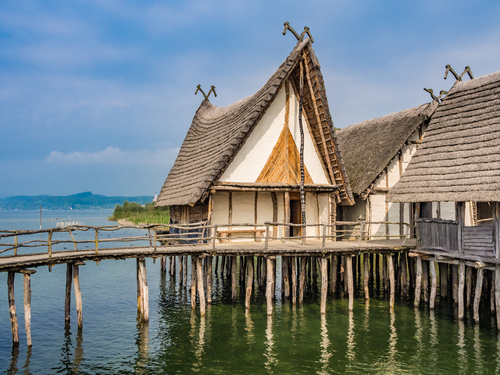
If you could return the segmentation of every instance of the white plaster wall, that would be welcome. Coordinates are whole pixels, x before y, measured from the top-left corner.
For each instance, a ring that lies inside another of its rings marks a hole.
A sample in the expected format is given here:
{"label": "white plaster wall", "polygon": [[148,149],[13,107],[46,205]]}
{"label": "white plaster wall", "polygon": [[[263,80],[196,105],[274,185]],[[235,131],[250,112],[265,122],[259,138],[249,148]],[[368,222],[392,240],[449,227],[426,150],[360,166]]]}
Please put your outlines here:
{"label": "white plaster wall", "polygon": [[[400,204],[398,203],[394,203],[390,202],[388,205],[388,219],[387,221],[391,222],[395,222],[399,223],[400,221]],[[389,227],[389,235],[399,235],[400,231],[400,226],[398,225],[394,225],[390,224]]]}
{"label": "white plaster wall", "polygon": [[[385,203],[386,194],[371,194],[369,197],[371,203],[372,215],[372,222],[383,221],[386,219],[385,214]],[[385,224],[372,224],[371,229],[371,236],[378,236],[385,235]]]}
{"label": "white plaster wall", "polygon": [[[318,202],[316,198],[316,193],[306,193],[305,199],[306,201],[306,224],[315,224],[319,223],[318,212]],[[316,227],[307,227],[307,236],[314,235],[319,235],[318,228]]]}
{"label": "white plaster wall", "polygon": [[320,193],[317,195],[319,206],[319,223],[324,224],[329,224],[329,198],[327,193]]}
{"label": "white plaster wall", "polygon": [[441,218],[443,219],[450,220],[454,220],[456,219],[455,210],[455,202],[441,202]]}
{"label": "white plaster wall", "polygon": [[[402,168],[404,173],[412,157],[415,153],[417,149],[416,145],[412,144],[411,145],[407,145],[403,146],[402,150],[402,154],[403,166]],[[416,134],[414,133],[411,138]]]}
{"label": "white plaster wall", "polygon": [[388,187],[390,188],[394,186],[399,180],[400,179],[399,170],[399,159],[400,158],[396,157],[389,163],[388,170]]}
{"label": "white plaster wall", "polygon": [[232,224],[252,223],[256,222],[255,221],[254,211],[255,199],[255,192],[232,192]]}
{"label": "white plaster wall", "polygon": [[376,181],[374,187],[379,188],[386,188],[387,183],[386,182],[386,173],[385,171],[381,173],[381,174]]}
{"label": "white plaster wall", "polygon": [[[285,106],[286,98],[284,86],[282,87],[274,101],[250,135],[247,140],[219,180],[225,182],[255,182],[260,174],[272,151],[283,129],[285,121]],[[329,183],[315,149],[306,124],[304,116],[303,121],[305,139],[304,144],[304,163],[314,183],[324,184]],[[290,84],[290,111],[289,120],[290,130],[293,136],[298,149],[300,150],[300,132],[298,122],[298,101]]]}
{"label": "white plaster wall", "polygon": [[[276,220],[280,223],[284,223],[285,222],[284,211],[284,193],[280,192],[275,193],[277,197],[278,215],[278,220]],[[282,227],[278,227],[278,236],[284,236],[284,228]]]}
{"label": "white plaster wall", "polygon": [[273,222],[273,205],[271,196],[271,192],[259,192],[257,202],[257,223],[262,224],[266,222]]}
{"label": "white plaster wall", "polygon": [[411,204],[409,203],[404,203],[404,213],[403,218],[404,216],[404,221],[405,223],[410,224],[411,222]]}
{"label": "white plaster wall", "polygon": [[[216,192],[213,196],[213,215],[212,219],[214,224],[228,224],[229,210],[229,192]],[[228,227],[221,227],[220,230],[226,230]]]}

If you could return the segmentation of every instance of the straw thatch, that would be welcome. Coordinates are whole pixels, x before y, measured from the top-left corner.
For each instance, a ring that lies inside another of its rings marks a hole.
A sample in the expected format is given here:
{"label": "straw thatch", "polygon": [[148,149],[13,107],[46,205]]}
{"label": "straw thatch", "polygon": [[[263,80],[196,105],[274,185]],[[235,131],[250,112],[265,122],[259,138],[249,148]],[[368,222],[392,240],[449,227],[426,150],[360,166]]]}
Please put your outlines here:
{"label": "straw thatch", "polygon": [[325,162],[327,157],[334,166],[335,174],[330,176],[333,185],[341,184],[340,196],[344,202],[351,203],[352,197],[337,147],[323,81],[318,61],[312,49],[311,42],[307,39],[298,43],[291,53],[262,88],[253,95],[226,107],[218,107],[204,99],[197,111],[177,158],[163,186],[156,205],[164,206],[193,204],[206,199],[210,187],[218,180],[275,98],[284,82],[289,78],[295,83],[301,55],[306,57],[305,66],[314,79],[314,99],[309,95],[304,95],[304,114],[309,117],[307,107],[313,101],[322,108],[320,130],[314,118],[307,117],[313,133],[317,131],[327,132],[327,151],[319,150]]}
{"label": "straw thatch", "polygon": [[359,123],[340,129],[337,133],[339,147],[341,151],[352,192],[357,195],[361,195],[365,192],[401,149],[415,130],[426,121],[427,121],[437,107],[437,101],[423,105]]}
{"label": "straw thatch", "polygon": [[402,178],[390,191],[387,200],[395,202],[466,201],[500,201],[500,72],[491,74],[465,82],[457,81],[433,115],[422,143],[411,161]]}

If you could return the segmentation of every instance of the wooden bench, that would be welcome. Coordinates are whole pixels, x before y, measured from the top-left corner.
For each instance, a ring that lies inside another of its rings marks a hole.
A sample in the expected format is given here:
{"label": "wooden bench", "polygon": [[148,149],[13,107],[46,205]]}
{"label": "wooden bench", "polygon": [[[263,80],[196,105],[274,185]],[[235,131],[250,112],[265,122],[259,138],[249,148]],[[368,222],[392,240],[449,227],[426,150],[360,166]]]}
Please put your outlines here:
{"label": "wooden bench", "polygon": [[255,241],[257,242],[261,242],[262,240],[263,232],[265,232],[265,229],[235,229],[233,230],[218,230],[217,232],[217,236],[222,238],[219,239],[220,243],[227,243],[229,236],[229,235],[234,234],[255,233]]}

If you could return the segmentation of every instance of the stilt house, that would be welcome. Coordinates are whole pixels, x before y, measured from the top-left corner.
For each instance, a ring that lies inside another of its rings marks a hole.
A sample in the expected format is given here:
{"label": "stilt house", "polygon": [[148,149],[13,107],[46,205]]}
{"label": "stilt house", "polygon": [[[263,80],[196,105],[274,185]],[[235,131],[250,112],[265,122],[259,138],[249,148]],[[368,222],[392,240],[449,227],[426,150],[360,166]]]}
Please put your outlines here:
{"label": "stilt house", "polygon": [[[301,177],[299,164],[300,158],[299,98],[301,75],[303,82],[303,107],[305,196],[307,224],[332,224],[335,220],[337,204],[348,205],[354,202],[337,144],[320,67],[309,38],[297,44],[291,53],[262,88],[253,95],[226,107],[218,107],[205,100],[200,105],[174,164],[160,192],[157,205],[170,206],[172,223],[189,223],[205,221],[219,226],[218,233],[229,238],[237,231],[235,224],[292,223],[301,223],[299,188]],[[255,226],[254,230],[238,234],[252,237],[262,231],[262,226]],[[283,227],[274,227],[272,235],[282,235]],[[291,235],[298,234],[301,228],[293,228]],[[311,229],[308,235],[318,230]]]}
{"label": "stilt house", "polygon": [[[355,205],[343,207],[339,215],[339,220],[350,221],[413,223],[413,219],[421,214],[431,217],[433,211],[436,216],[454,218],[454,204],[436,204],[421,208],[426,212],[420,213],[412,203],[395,203],[386,201],[387,194],[394,185],[400,180],[417,148],[422,141],[431,117],[438,105],[437,100],[414,108],[390,114],[386,116],[366,121],[341,129],[337,134],[340,149],[342,153],[346,171],[355,200]],[[395,236],[405,234],[406,228],[400,225],[380,224],[366,225],[366,236]]]}
{"label": "stilt house", "polygon": [[[389,192],[387,201],[405,204],[429,205],[433,202],[445,201],[453,203],[456,208],[456,223],[429,220],[429,231],[434,224],[441,228],[449,227],[446,233],[441,235],[421,233],[422,246],[463,252],[469,254],[499,257],[500,250],[499,245],[500,159],[500,72],[465,81],[457,81],[438,107],[433,115],[424,138],[402,177]],[[454,237],[450,243],[438,242],[450,236]]]}

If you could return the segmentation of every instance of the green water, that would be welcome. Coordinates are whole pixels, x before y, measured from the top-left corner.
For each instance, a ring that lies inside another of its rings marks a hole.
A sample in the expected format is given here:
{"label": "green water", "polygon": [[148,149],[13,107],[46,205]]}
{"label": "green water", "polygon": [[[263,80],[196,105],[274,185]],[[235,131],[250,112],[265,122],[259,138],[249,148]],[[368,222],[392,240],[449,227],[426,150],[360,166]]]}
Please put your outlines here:
{"label": "green water", "polygon": [[[33,349],[27,350],[24,329],[22,276],[16,275],[15,290],[21,344],[18,351],[12,349],[7,298],[6,273],[0,273],[0,372],[11,374],[252,374],[334,374],[338,373],[411,374],[481,374],[500,373],[500,342],[488,303],[481,309],[481,324],[474,324],[471,310],[467,310],[464,322],[458,322],[456,307],[447,301],[437,301],[435,311],[431,312],[424,303],[414,309],[411,296],[407,300],[397,299],[393,314],[389,308],[389,301],[379,287],[372,287],[370,304],[365,303],[362,290],[357,286],[353,313],[347,312],[347,300],[330,294],[325,317],[319,313],[319,285],[308,285],[303,306],[293,307],[281,297],[279,272],[273,316],[267,316],[264,296],[257,291],[253,296],[250,311],[246,312],[243,305],[244,289],[239,287],[237,303],[231,303],[230,287],[225,277],[214,275],[213,302],[204,318],[191,310],[189,291],[161,272],[159,262],[146,260],[150,301],[150,323],[137,323],[135,259],[89,263],[79,268],[83,302],[83,330],[78,332],[73,299],[71,327],[64,329],[64,292],[66,266],[54,266],[51,273],[46,267],[38,268],[32,279],[32,327]],[[92,218],[82,218],[90,225]]]}

